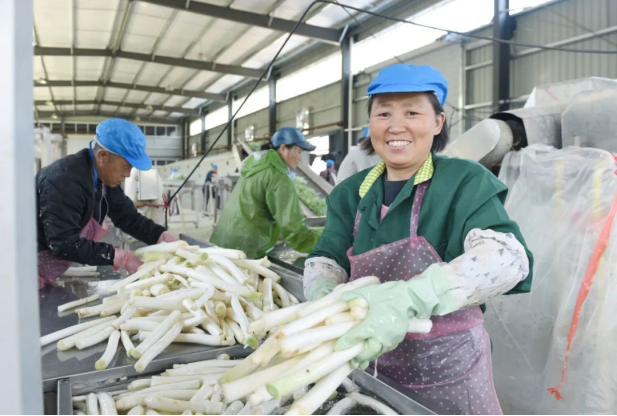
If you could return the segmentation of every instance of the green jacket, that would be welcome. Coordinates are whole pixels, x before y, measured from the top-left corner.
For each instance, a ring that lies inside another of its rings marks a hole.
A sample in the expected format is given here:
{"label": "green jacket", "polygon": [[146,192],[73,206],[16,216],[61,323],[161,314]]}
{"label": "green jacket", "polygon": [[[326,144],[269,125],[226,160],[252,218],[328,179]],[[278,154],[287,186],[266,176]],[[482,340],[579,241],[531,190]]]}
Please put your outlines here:
{"label": "green jacket", "polygon": [[[530,262],[530,275],[509,293],[529,292],[531,288],[533,260],[517,224],[509,218],[503,205],[507,194],[507,187],[484,167],[472,161],[433,155],[434,175],[426,192],[420,213],[418,233],[430,243],[446,263],[464,253],[464,239],[473,228],[488,229],[504,233],[512,233],[525,246]],[[383,181],[376,180],[363,199],[359,197],[359,188],[371,169],[367,169],[352,176],[335,187],[327,200],[328,210],[325,229],[319,242],[309,257],[323,256],[334,260],[349,273],[350,268],[346,250],[353,245],[353,254],[357,255],[398,240],[409,238],[411,211],[415,189],[413,176],[408,182],[391,205],[385,217],[380,222],[379,218],[383,199]],[[357,209],[363,214],[355,240],[352,233]]]}
{"label": "green jacket", "polygon": [[274,247],[281,235],[287,245],[299,252],[310,253],[321,234],[303,224],[304,215],[301,210],[295,186],[288,173],[288,167],[275,150],[268,151],[255,153],[247,159],[242,169],[241,178],[233,190],[210,239],[212,243],[221,247],[243,250],[249,258],[260,258],[265,256],[267,251]]}

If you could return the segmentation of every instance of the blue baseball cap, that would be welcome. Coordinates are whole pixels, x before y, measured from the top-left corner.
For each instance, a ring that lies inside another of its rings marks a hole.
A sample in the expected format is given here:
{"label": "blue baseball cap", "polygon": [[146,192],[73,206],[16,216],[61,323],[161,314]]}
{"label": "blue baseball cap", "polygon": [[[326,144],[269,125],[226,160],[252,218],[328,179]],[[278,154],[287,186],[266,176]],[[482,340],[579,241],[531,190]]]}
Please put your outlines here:
{"label": "blue baseball cap", "polygon": [[367,96],[389,93],[416,92],[434,92],[443,106],[447,97],[448,85],[447,81],[440,72],[428,65],[395,64],[382,69],[379,73],[377,77],[373,79],[368,88]]}
{"label": "blue baseball cap", "polygon": [[96,142],[105,149],[124,158],[134,167],[139,170],[143,171],[151,169],[152,165],[151,159],[146,152],[146,139],[140,128],[134,124],[126,120],[118,118],[111,118],[99,123],[96,129]]}
{"label": "blue baseball cap", "polygon": [[327,159],[329,160],[326,160],[326,163],[327,167],[331,167],[333,166],[335,162],[331,159]]}
{"label": "blue baseball cap", "polygon": [[369,137],[370,134],[369,127],[365,127],[362,132],[361,139],[363,139]]}
{"label": "blue baseball cap", "polygon": [[272,136],[271,141],[272,145],[277,148],[284,144],[287,145],[296,145],[304,150],[311,151],[316,149],[316,146],[311,145],[306,139],[300,130],[296,128],[290,127],[284,127],[279,130]]}
{"label": "blue baseball cap", "polygon": [[210,166],[214,169],[217,169],[219,167],[215,164],[213,164]]}

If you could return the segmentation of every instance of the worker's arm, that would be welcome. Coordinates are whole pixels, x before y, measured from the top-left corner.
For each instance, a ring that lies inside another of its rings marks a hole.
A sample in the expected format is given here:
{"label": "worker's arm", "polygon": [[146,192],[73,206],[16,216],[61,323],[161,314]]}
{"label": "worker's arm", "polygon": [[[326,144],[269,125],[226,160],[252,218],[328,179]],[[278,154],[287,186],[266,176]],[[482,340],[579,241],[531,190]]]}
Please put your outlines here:
{"label": "worker's arm", "polygon": [[305,253],[310,253],[319,239],[321,233],[305,225],[303,221],[305,217],[301,210],[299,199],[295,186],[289,177],[279,172],[273,172],[266,188],[266,203],[271,214],[279,228],[284,241],[287,245],[297,251]]}
{"label": "worker's arm", "polygon": [[42,222],[47,246],[56,258],[88,265],[112,265],[114,261],[114,246],[104,243],[96,243],[90,239],[80,238],[81,228],[79,223],[83,215],[83,211],[87,204],[87,192],[62,192],[67,183],[75,182],[68,177],[61,176],[53,178],[49,177],[41,185],[38,190],[39,194],[39,217]]}
{"label": "worker's arm", "polygon": [[134,204],[124,193],[121,187],[108,188],[107,199],[109,206],[109,210],[108,214],[115,226],[133,237],[150,245],[157,244],[160,236],[165,230],[163,227],[155,223],[138,212]]}

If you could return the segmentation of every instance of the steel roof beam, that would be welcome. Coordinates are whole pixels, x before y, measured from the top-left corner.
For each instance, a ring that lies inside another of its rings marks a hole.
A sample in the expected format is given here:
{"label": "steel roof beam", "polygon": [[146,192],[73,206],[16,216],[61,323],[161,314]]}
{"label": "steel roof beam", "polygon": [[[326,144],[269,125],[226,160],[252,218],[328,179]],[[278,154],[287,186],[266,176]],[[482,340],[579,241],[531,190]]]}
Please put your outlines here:
{"label": "steel roof beam", "polygon": [[[183,118],[171,118],[139,116],[134,117],[128,117],[121,115],[116,115],[112,112],[106,112],[102,111],[96,114],[93,110],[79,110],[74,112],[39,112],[36,119],[51,119],[54,114],[59,118],[55,121],[59,123],[61,118],[69,118],[77,116],[108,117],[114,117],[137,121],[139,123],[146,123],[150,122],[152,123],[169,124],[178,125]],[[84,120],[84,124],[89,121]],[[139,120],[136,119],[139,117]]]}
{"label": "steel roof beam", "polygon": [[[129,108],[144,109],[150,111],[163,111],[180,113],[190,115],[196,115],[200,112],[189,108],[160,105],[147,105],[139,103],[135,103],[101,100],[103,101],[85,100],[56,100],[51,102],[55,105],[103,105],[123,107]],[[36,100],[34,105],[45,105],[49,100]]]}
{"label": "steel roof beam", "polygon": [[36,46],[34,49],[34,56],[71,56],[94,57],[108,57],[121,58],[138,61],[158,63],[177,67],[181,67],[241,76],[253,78],[259,78],[263,71],[259,69],[250,68],[234,65],[218,64],[214,62],[202,61],[138,53],[119,50],[114,52],[110,49],[66,48],[50,47],[42,47]]}
{"label": "steel roof beam", "polygon": [[201,98],[219,102],[226,102],[226,94],[220,94],[204,92],[193,90],[188,90],[177,88],[165,88],[146,85],[135,84],[114,82],[104,82],[99,80],[85,81],[75,81],[74,83],[70,80],[47,80],[45,84],[40,83],[38,80],[34,80],[34,87],[69,87],[73,86],[78,87],[104,86],[114,88],[132,90],[190,97],[195,98]]}
{"label": "steel roof beam", "polygon": [[[255,26],[286,32],[291,32],[297,23],[296,21],[277,18],[270,15],[256,13],[198,2],[171,0],[138,0],[146,3],[185,11],[193,13]],[[339,44],[342,32],[341,30],[310,25],[302,22],[294,33],[297,34],[332,44]]]}

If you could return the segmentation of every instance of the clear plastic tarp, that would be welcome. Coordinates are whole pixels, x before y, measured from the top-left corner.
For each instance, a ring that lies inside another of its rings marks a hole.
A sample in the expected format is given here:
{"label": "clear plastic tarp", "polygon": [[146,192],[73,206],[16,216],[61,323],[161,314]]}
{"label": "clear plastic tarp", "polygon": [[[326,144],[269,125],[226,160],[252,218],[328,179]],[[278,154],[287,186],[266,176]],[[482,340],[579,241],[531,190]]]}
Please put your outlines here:
{"label": "clear plastic tarp", "polygon": [[577,299],[582,281],[617,192],[617,167],[614,156],[608,152],[595,149],[572,147],[557,150],[548,146],[536,145],[508,154],[503,161],[500,178],[511,189],[505,206],[511,218],[517,221],[535,258],[533,289],[529,294],[497,297],[489,303],[485,323],[494,345],[493,357],[495,385],[505,414],[617,414],[617,222],[613,225],[607,247],[601,260],[588,296],[582,307],[578,328],[574,336],[565,381],[561,388],[562,400],[558,400],[547,390],[558,385],[561,378],[568,338]]}
{"label": "clear plastic tarp", "polygon": [[526,102],[524,106],[526,108],[531,107],[560,104],[567,104],[578,94],[583,91],[600,90],[617,86],[617,81],[612,79],[597,77],[588,77],[579,79],[537,86],[533,90]]}

